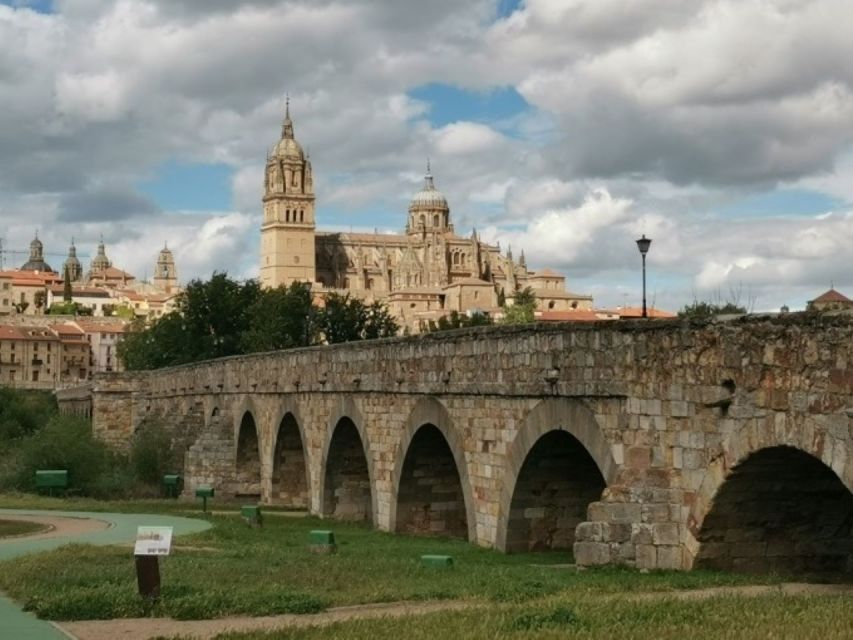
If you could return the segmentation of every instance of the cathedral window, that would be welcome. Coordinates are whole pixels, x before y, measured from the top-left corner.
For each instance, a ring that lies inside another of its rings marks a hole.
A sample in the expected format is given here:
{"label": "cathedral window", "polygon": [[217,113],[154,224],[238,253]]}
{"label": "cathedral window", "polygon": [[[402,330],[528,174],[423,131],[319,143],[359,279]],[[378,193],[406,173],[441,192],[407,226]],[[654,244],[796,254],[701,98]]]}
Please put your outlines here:
{"label": "cathedral window", "polygon": [[290,209],[286,210],[286,222],[290,222]]}
{"label": "cathedral window", "polygon": [[304,222],[304,210],[300,210],[300,222]]}
{"label": "cathedral window", "polygon": [[433,220],[433,225],[434,227],[438,227],[439,225],[439,218],[438,214],[435,214]]}

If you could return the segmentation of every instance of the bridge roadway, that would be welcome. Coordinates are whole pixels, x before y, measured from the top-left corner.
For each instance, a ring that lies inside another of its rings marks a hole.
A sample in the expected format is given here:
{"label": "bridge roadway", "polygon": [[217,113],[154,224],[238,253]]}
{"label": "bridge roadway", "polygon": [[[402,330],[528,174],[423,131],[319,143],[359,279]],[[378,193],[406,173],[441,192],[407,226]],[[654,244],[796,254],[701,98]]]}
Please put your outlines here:
{"label": "bridge roadway", "polygon": [[457,536],[502,550],[571,549],[580,565],[623,564],[644,568],[765,570],[853,572],[853,316],[790,314],[776,317],[753,316],[704,324],[666,321],[497,327],[231,358],[150,372],[102,375],[95,380],[90,395],[72,390],[59,397],[64,410],[91,413],[95,433],[116,448],[127,448],[135,433],[158,426],[168,429],[183,459],[187,493],[208,482],[221,494],[258,497],[265,502],[306,508],[322,516],[367,521],[384,530]]}

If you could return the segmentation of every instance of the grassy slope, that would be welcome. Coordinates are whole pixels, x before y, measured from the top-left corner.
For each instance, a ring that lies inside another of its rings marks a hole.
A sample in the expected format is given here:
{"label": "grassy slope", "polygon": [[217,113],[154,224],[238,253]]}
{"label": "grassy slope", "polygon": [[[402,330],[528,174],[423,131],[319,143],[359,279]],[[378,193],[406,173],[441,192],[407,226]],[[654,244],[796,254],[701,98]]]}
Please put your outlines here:
{"label": "grassy slope", "polygon": [[[505,602],[524,601],[560,592],[573,595],[698,587],[775,580],[704,572],[682,573],[649,573],[612,569],[578,572],[546,566],[570,560],[566,554],[524,555],[508,556],[459,541],[409,537],[378,532],[364,527],[307,518],[268,517],[260,530],[250,529],[234,516],[213,516],[216,525],[212,530],[177,540],[174,555],[162,560],[163,597],[152,613],[187,618],[207,618],[237,613],[256,615],[316,611],[328,606],[384,601],[463,598]],[[42,617],[53,619],[84,619],[138,616],[144,613],[135,590],[134,564],[129,547],[93,547],[77,545],[0,564],[0,588]],[[306,548],[310,529],[332,527],[339,541],[339,553],[331,556],[312,555]],[[451,554],[456,560],[456,567],[448,571],[420,566],[419,556],[428,553]],[[139,512],[140,505],[100,504],[102,510],[130,507]],[[50,501],[69,509],[89,509],[93,506]],[[0,506],[12,506],[7,500],[0,499]],[[163,503],[147,503],[150,508]]]}

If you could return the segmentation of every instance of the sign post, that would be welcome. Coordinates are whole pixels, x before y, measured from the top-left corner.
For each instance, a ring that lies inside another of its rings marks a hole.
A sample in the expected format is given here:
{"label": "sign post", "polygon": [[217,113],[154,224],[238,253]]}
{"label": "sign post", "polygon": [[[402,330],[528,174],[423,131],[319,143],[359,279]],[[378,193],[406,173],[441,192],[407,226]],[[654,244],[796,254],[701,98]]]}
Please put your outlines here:
{"label": "sign post", "polygon": [[138,528],[134,551],[139,595],[147,600],[152,601],[159,599],[161,586],[159,566],[159,556],[167,556],[170,552],[172,535],[173,531],[172,527],[158,527],[140,526]]}

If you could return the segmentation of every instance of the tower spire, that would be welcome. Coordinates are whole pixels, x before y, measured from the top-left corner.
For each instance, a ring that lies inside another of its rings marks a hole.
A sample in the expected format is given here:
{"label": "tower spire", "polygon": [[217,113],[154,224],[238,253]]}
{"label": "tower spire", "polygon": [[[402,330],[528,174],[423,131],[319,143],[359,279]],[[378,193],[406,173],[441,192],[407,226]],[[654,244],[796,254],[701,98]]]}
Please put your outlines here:
{"label": "tower spire", "polygon": [[294,139],[293,125],[290,114],[289,109],[289,94],[286,94],[286,104],[285,115],[282,126],[282,139]]}

